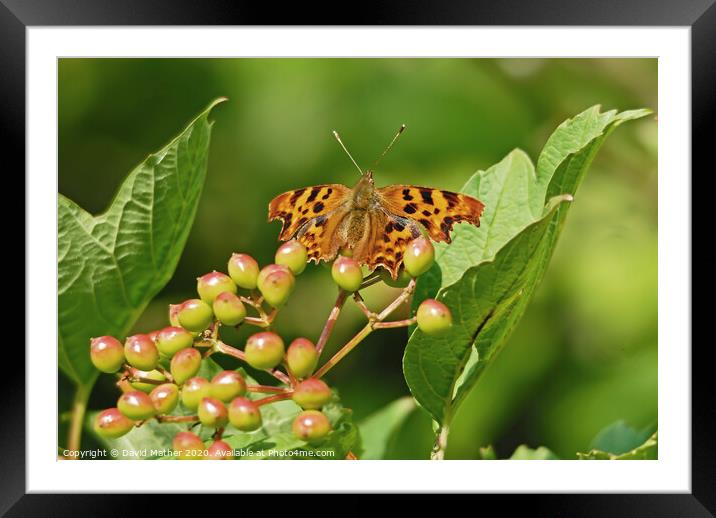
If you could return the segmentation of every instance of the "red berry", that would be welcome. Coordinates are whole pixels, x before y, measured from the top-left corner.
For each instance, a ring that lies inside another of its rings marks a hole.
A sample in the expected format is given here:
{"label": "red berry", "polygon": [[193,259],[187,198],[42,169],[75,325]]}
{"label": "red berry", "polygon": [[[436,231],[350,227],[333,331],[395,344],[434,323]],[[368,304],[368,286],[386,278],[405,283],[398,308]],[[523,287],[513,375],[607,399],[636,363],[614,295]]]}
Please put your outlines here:
{"label": "red berry", "polygon": [[233,281],[241,288],[252,290],[257,287],[257,280],[259,273],[259,268],[258,264],[251,256],[244,254],[234,253],[228,263],[228,272]]}
{"label": "red berry", "polygon": [[237,293],[237,287],[233,280],[227,275],[221,272],[213,271],[202,276],[197,279],[197,291],[201,299],[208,304],[212,304],[215,299],[219,294],[224,292],[233,293]]}
{"label": "red berry", "polygon": [[295,240],[290,240],[279,247],[275,255],[275,263],[281,265],[285,265],[291,270],[294,275],[300,275],[304,270],[307,263],[307,250],[301,243]]}
{"label": "red berry", "polygon": [[192,346],[194,338],[193,334],[182,327],[170,326],[162,329],[158,331],[155,342],[158,349],[161,354],[167,357],[171,357],[176,353],[181,350]]}
{"label": "red berry", "polygon": [[309,340],[305,338],[297,338],[291,342],[286,353],[286,360],[289,368],[294,375],[299,378],[303,378],[309,376],[314,370],[318,361],[318,353],[313,343]]}
{"label": "red berry", "polygon": [[296,385],[292,397],[293,401],[304,409],[310,410],[319,409],[329,402],[332,397],[332,393],[330,389],[322,380],[315,378],[309,378]]}
{"label": "red berry", "polygon": [[257,369],[270,369],[281,363],[284,355],[284,343],[280,336],[272,332],[261,332],[253,335],[248,338],[245,348],[245,357],[247,362],[253,367]]}
{"label": "red berry", "polygon": [[244,378],[238,372],[225,370],[215,375],[211,382],[211,396],[224,402],[228,402],[237,397],[245,394],[247,388]]}
{"label": "red berry", "polygon": [[175,382],[179,385],[181,385],[189,379],[196,375],[201,365],[202,357],[200,352],[196,349],[191,347],[182,350],[175,354],[170,363],[170,371]]}
{"label": "red berry", "polygon": [[322,412],[315,410],[307,410],[300,413],[293,422],[292,429],[294,436],[311,444],[319,444],[331,430],[332,428],[328,418]]}
{"label": "red berry", "polygon": [[242,302],[236,294],[228,292],[223,292],[214,299],[213,306],[213,311],[217,319],[223,324],[229,326],[235,326],[242,322],[246,315],[246,310]]}
{"label": "red berry", "polygon": [[238,397],[231,401],[228,411],[229,422],[236,428],[242,431],[253,431],[259,428],[262,422],[260,410],[256,404],[247,398],[242,397]]}
{"label": "red berry", "polygon": [[363,280],[363,276],[360,265],[357,261],[345,256],[339,256],[333,263],[331,272],[334,282],[342,289],[349,292],[354,292],[358,290]]}
{"label": "red berry", "polygon": [[198,407],[201,400],[210,395],[210,385],[209,381],[201,377],[195,377],[186,381],[181,390],[181,397],[182,403],[188,410],[196,410]]}
{"label": "red berry", "polygon": [[124,352],[127,362],[132,366],[144,371],[151,371],[157,366],[159,359],[159,353],[157,347],[148,335],[144,334],[137,334],[126,338]]}
{"label": "red berry", "polygon": [[179,389],[175,384],[167,383],[155,387],[149,395],[157,414],[169,414],[176,408],[179,398]]}
{"label": "red berry", "polygon": [[198,414],[200,421],[204,426],[216,428],[222,428],[227,424],[228,418],[227,410],[223,403],[217,399],[209,397],[203,397],[198,406]]}
{"label": "red berry", "polygon": [[155,415],[155,409],[152,400],[146,393],[139,391],[133,391],[122,394],[118,400],[117,407],[122,414],[133,420],[142,420],[150,418]]}
{"label": "red berry", "polygon": [[276,264],[272,264],[263,268],[259,274],[257,281],[257,286],[267,303],[274,307],[279,307],[286,303],[292,292],[294,287],[295,281],[293,274],[289,268],[285,266]]}
{"label": "red berry", "polygon": [[426,299],[419,306],[417,312],[417,324],[420,330],[428,334],[438,334],[443,332],[450,328],[452,324],[452,316],[450,310],[443,304],[434,299]]}
{"label": "red berry", "polygon": [[417,277],[428,271],[434,262],[435,252],[432,243],[425,236],[421,236],[408,243],[404,257],[404,263],[406,271],[413,277]]}
{"label": "red berry", "polygon": [[172,442],[173,449],[178,459],[187,460],[197,460],[203,458],[205,451],[204,444],[198,436],[191,432],[184,431],[177,433]]}
{"label": "red berry", "polygon": [[229,444],[221,440],[216,440],[208,447],[207,452],[205,459],[210,460],[230,460],[234,459],[233,450]]}
{"label": "red berry", "polygon": [[118,371],[124,363],[125,360],[124,349],[120,341],[111,336],[103,336],[91,339],[90,355],[93,365],[99,370],[106,373],[113,373]]}
{"label": "red berry", "polygon": [[177,314],[178,321],[181,327],[193,332],[199,332],[204,330],[213,322],[213,313],[211,307],[204,301],[197,299],[190,299],[181,304]]}
{"label": "red berry", "polygon": [[102,437],[116,439],[128,433],[134,427],[134,422],[124,415],[116,408],[110,408],[101,412],[95,417],[93,427],[96,433]]}

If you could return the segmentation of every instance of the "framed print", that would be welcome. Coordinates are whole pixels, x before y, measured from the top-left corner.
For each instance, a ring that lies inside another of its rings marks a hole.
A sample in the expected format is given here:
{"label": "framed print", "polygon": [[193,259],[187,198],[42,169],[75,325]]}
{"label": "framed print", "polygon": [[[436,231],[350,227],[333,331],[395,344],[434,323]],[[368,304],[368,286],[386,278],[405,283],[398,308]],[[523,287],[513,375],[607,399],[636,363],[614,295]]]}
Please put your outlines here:
{"label": "framed print", "polygon": [[[83,504],[43,494],[100,493],[87,498],[112,502],[114,493],[151,492],[562,493],[535,500],[538,514],[590,515],[577,500],[584,497],[610,513],[708,516],[713,508],[713,420],[702,384],[709,363],[692,343],[692,292],[692,225],[707,220],[692,212],[692,170],[703,156],[713,103],[716,8],[704,1],[675,6],[630,2],[614,10],[549,1],[517,9],[457,4],[439,9],[420,6],[400,16],[385,7],[367,25],[280,26],[280,18],[241,19],[238,8],[173,7],[173,18],[164,20],[162,2],[147,5],[5,1],[1,7],[5,140],[26,173],[26,341],[13,364],[26,366],[13,385],[26,387],[26,408],[14,407],[2,433],[8,445],[26,441],[2,458],[10,471],[1,509],[19,517],[52,505],[57,513],[76,513]],[[275,460],[241,465],[218,460]]]}

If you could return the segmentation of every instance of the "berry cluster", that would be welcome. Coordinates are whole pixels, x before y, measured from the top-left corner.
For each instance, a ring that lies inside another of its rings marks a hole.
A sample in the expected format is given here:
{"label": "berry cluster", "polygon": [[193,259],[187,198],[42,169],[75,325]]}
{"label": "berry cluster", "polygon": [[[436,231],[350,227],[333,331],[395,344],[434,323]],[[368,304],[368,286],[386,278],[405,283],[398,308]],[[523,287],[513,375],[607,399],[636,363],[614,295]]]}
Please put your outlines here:
{"label": "berry cluster", "polygon": [[[275,253],[275,263],[261,268],[250,255],[234,253],[228,263],[228,274],[214,271],[197,278],[197,297],[169,307],[169,326],[157,331],[127,337],[124,344],[110,335],[91,339],[90,354],[94,366],[104,373],[118,373],[121,392],[116,407],[104,410],[95,418],[94,429],[103,437],[118,438],[151,419],[163,422],[186,423],[189,428],[174,437],[172,446],[178,458],[229,459],[233,450],[221,437],[228,424],[241,431],[252,432],[262,427],[261,406],[290,398],[302,409],[292,423],[293,435],[311,445],[320,445],[332,430],[331,422],[321,410],[334,397],[331,389],[321,378],[373,330],[407,326],[415,323],[426,333],[440,333],[451,325],[451,314],[447,307],[433,299],[423,300],[413,318],[389,322],[385,319],[411,296],[415,286],[415,278],[428,270],[434,261],[434,248],[428,239],[420,236],[409,244],[400,277],[395,281],[383,270],[364,276],[360,264],[348,256],[339,256],[332,264],[331,275],[339,290],[339,295],[317,342],[299,336],[286,347],[283,339],[271,329],[277,314],[294,290],[295,279],[307,266],[307,250],[296,240],[285,242]],[[350,295],[368,319],[368,324],[317,370],[319,359],[343,305]],[[209,380],[198,375],[203,360],[217,353],[229,355],[273,376],[281,386],[249,385],[239,372],[224,370]],[[369,310],[359,290],[381,281],[403,288],[395,300],[379,313]],[[219,336],[221,326],[252,325],[262,329],[248,338],[243,350],[224,343]],[[208,448],[191,429],[197,423],[215,430]],[[173,415],[179,404],[190,414]],[[249,393],[268,394],[258,399],[248,398]]]}

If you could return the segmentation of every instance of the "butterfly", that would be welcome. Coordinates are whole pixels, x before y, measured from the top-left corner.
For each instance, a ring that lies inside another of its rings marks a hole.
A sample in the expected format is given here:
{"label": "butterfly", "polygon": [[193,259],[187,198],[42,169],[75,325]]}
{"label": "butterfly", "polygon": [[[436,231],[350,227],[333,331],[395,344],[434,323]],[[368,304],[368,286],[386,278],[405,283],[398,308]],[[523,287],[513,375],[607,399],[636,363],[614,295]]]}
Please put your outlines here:
{"label": "butterfly", "polygon": [[[371,270],[382,267],[389,271],[393,280],[398,277],[408,243],[422,234],[421,228],[436,242],[451,242],[450,234],[455,223],[466,222],[478,226],[485,204],[468,195],[426,187],[407,185],[393,185],[376,188],[372,170],[362,171],[345,147],[335,131],[334,135],[361,173],[361,178],[353,188],[340,184],[325,184],[288,191],[277,196],[269,203],[269,221],[280,219],[283,225],[278,240],[286,241],[294,237],[306,247],[309,261],[331,261],[340,253],[345,253]],[[405,128],[404,124],[381,157],[385,154]]]}

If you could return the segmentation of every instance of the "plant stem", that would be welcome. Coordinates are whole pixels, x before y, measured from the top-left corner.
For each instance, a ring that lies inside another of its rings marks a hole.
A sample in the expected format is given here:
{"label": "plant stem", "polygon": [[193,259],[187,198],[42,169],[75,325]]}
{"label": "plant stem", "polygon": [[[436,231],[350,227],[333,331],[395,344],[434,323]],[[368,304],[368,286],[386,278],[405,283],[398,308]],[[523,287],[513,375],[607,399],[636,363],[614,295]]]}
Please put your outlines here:
{"label": "plant stem", "polygon": [[324,375],[349,353],[366,337],[373,331],[373,323],[369,322],[348,342],[331,358],[323,365],[318,370],[313,376],[317,378],[321,378]]}
{"label": "plant stem", "polygon": [[272,396],[270,396],[254,401],[255,404],[259,406],[272,403],[278,401],[292,398],[292,392],[285,392],[280,394],[276,394]]}
{"label": "plant stem", "polygon": [[[79,451],[81,446],[81,437],[86,410],[92,384],[79,384],[76,389],[72,407],[72,414],[68,434],[68,450],[73,451]],[[75,459],[80,458],[77,456],[70,456],[69,459]]]}
{"label": "plant stem", "polygon": [[373,325],[374,329],[383,329],[404,327],[409,326],[417,322],[416,316],[411,318],[397,321],[385,322],[377,322]]}
{"label": "plant stem", "polygon": [[159,415],[154,417],[158,422],[163,423],[191,423],[198,422],[199,420],[198,415],[191,415],[181,416],[167,415],[165,416]]}
{"label": "plant stem", "polygon": [[449,425],[442,425],[436,437],[435,443],[430,457],[431,460],[444,460],[445,456],[445,451],[447,447],[447,443],[449,431]]}
{"label": "plant stem", "polygon": [[136,376],[130,376],[125,379],[131,383],[143,383],[155,385],[161,385],[171,381],[167,380],[159,380],[147,378]]}
{"label": "plant stem", "polygon": [[326,344],[339,315],[342,307],[347,299],[348,292],[341,290],[331,311],[317,343],[316,348],[319,356]]}
{"label": "plant stem", "polygon": [[364,339],[375,329],[381,327],[398,327],[410,325],[412,319],[408,319],[395,323],[391,322],[386,325],[379,326],[378,324],[387,317],[409,298],[415,288],[415,279],[411,279],[409,283],[395,300],[388,305],[384,310],[377,315],[371,313],[367,324],[329,360],[317,370],[314,376],[318,378],[322,377],[349,353]]}
{"label": "plant stem", "polygon": [[264,393],[283,393],[289,390],[281,387],[277,387],[262,385],[247,385],[247,392]]}
{"label": "plant stem", "polygon": [[373,319],[377,316],[367,307],[364,300],[357,290],[353,295],[354,300],[361,310],[366,318],[369,320]]}
{"label": "plant stem", "polygon": [[[214,349],[218,352],[231,356],[240,360],[246,362],[245,353],[242,351],[225,343],[220,340],[216,340],[214,343]],[[282,372],[274,369],[266,369],[265,371],[283,383],[290,385],[290,380],[288,376]]]}

